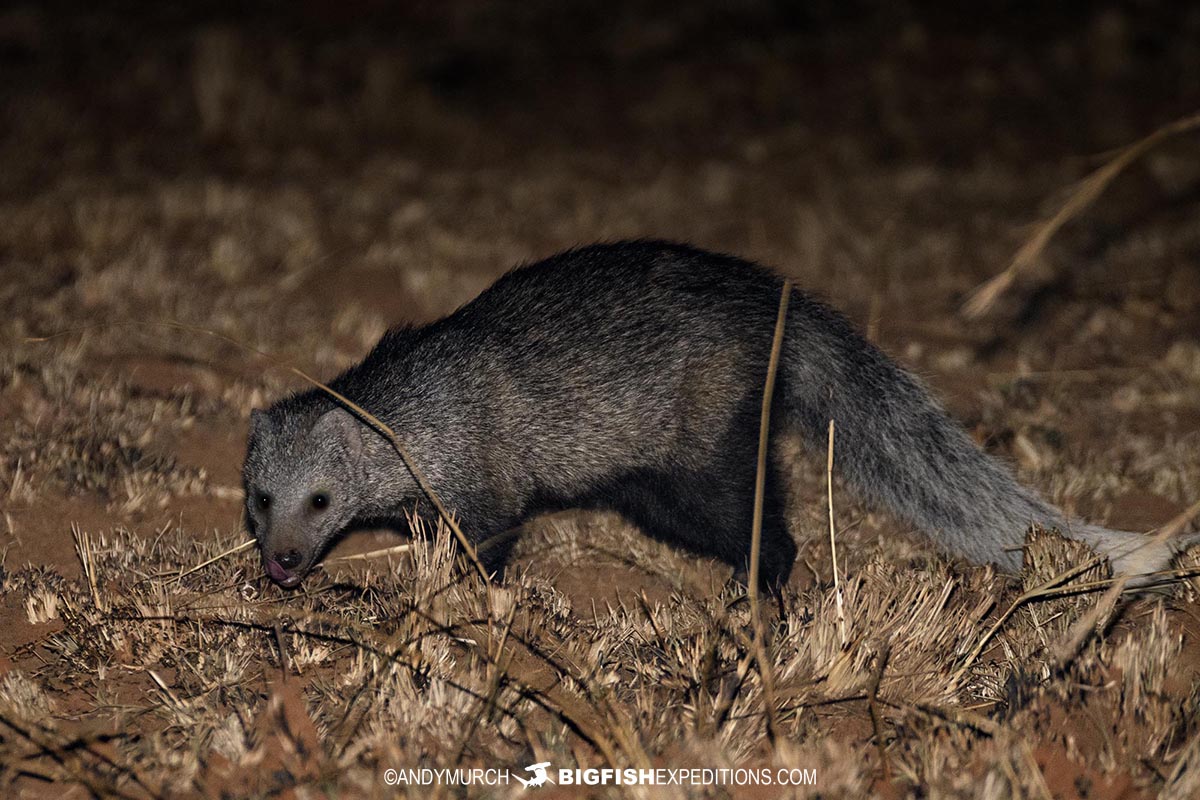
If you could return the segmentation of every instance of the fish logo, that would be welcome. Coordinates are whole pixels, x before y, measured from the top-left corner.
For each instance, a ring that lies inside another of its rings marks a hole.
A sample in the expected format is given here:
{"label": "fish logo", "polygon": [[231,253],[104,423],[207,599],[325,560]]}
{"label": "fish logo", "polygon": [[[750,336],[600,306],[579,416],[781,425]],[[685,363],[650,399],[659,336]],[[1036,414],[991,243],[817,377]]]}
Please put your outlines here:
{"label": "fish logo", "polygon": [[533,776],[527,780],[519,776],[515,776],[517,780],[523,784],[526,788],[542,786],[548,782],[551,782],[547,773],[547,769],[551,764],[551,762],[540,762],[526,767],[526,771],[533,772]]}

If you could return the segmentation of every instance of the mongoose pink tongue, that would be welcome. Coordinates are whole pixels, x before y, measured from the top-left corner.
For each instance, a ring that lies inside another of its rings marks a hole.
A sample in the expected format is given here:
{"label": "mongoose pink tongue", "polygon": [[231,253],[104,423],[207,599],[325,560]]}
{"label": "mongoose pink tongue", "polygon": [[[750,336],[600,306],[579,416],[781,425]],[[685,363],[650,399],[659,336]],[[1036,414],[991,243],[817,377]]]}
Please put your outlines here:
{"label": "mongoose pink tongue", "polygon": [[286,570],[277,562],[273,559],[266,559],[266,569],[272,580],[281,585],[289,588],[295,586],[300,582],[300,578]]}

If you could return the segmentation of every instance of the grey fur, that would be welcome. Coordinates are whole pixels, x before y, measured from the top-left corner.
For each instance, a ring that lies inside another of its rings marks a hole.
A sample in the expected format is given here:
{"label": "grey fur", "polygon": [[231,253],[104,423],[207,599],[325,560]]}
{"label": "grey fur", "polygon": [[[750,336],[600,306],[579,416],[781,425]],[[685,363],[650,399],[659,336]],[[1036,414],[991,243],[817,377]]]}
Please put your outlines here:
{"label": "grey fur", "polygon": [[[748,560],[758,416],[781,279],[751,262],[665,242],[641,241],[583,247],[513,271],[454,314],[423,328],[395,328],[358,364],[333,380],[331,386],[392,426],[469,537],[486,543],[539,512],[570,507],[615,509],[658,538],[745,568]],[[798,290],[789,309],[772,419],[774,439],[794,431],[822,450],[829,418],[836,420],[836,462],[849,482],[873,502],[926,531],[947,551],[1015,571],[1025,531],[1032,523],[1070,529],[1062,514],[1016,482],[1007,468],[978,448],[917,380],[859,334],[843,316]],[[244,470],[248,517],[273,578],[294,586],[346,527],[371,520],[398,523],[412,505],[429,514],[412,477],[384,438],[316,389],[286,398],[254,416]],[[797,549],[784,524],[782,474],[774,463],[768,476],[761,571],[767,585],[787,580]],[[1118,568],[1145,571],[1163,566],[1171,550],[1133,535],[1083,525],[1072,533],[1113,554]],[[512,538],[480,552],[491,569],[503,567]],[[311,505],[317,491],[330,495],[324,509]],[[270,509],[260,510],[256,497],[271,495]]]}

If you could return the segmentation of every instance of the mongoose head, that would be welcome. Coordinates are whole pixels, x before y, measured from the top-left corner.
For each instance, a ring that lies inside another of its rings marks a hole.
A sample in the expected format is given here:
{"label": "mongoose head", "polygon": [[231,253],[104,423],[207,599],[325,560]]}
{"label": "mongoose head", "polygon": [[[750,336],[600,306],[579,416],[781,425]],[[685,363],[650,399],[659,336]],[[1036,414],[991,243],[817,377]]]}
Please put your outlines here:
{"label": "mongoose head", "polygon": [[357,509],[362,508],[364,485],[363,424],[342,407],[297,408],[285,402],[264,411],[252,411],[248,448],[243,473],[248,528],[258,541],[266,573],[279,585],[293,588],[309,572],[333,540],[353,522]]}

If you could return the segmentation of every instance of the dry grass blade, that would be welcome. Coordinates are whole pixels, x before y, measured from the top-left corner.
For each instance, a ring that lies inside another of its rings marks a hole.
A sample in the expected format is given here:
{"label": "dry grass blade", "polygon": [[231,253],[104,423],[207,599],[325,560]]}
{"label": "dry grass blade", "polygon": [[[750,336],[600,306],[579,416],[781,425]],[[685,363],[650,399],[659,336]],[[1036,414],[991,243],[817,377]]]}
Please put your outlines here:
{"label": "dry grass blade", "polygon": [[1174,136],[1200,129],[1200,112],[1174,121],[1161,127],[1142,139],[1122,149],[1105,164],[1085,178],[1058,211],[1039,225],[1032,236],[1021,246],[1008,267],[973,291],[963,307],[964,315],[973,319],[983,316],[990,310],[1002,294],[1014,284],[1018,277],[1036,262],[1053,236],[1067,223],[1088,208],[1123,170],[1157,145]]}
{"label": "dry grass blade", "polygon": [[[955,674],[955,681],[961,678],[980,655],[986,645],[1019,607],[1033,600],[1052,597],[1063,592],[1085,592],[1108,586],[1106,593],[1089,613],[1076,622],[1070,634],[1057,649],[1055,657],[1058,664],[1062,665],[1076,654],[1092,632],[1100,630],[1115,608],[1118,599],[1133,578],[1143,580],[1160,575],[1168,576],[1174,581],[1181,580],[1187,572],[1174,570],[1138,576],[1123,575],[1103,580],[1062,586],[1068,581],[1092,568],[1105,557],[1099,555],[1069,569],[1020,595],[999,618],[981,639]],[[1200,500],[1157,530],[1134,549],[1156,545],[1174,537],[1200,512]],[[1140,582],[1135,588],[1144,588]]]}
{"label": "dry grass blade", "polygon": [[886,748],[883,737],[882,718],[878,708],[878,696],[879,688],[891,649],[885,644],[883,648],[876,656],[876,662],[867,689],[868,707],[877,751],[880,761],[880,767],[884,782],[890,784],[893,778],[890,762],[887,756]]}
{"label": "dry grass blade", "polygon": [[844,649],[847,644],[847,636],[843,594],[841,588],[836,545],[835,524],[833,504],[833,476],[834,454],[835,420],[830,419],[828,430],[828,441],[826,475],[826,479],[829,531],[833,579],[834,584],[840,641]]}
{"label": "dry grass blade", "polygon": [[712,716],[711,730],[715,732],[720,730],[729,718],[734,704],[744,685],[749,669],[751,659],[748,657],[738,660],[734,681],[722,690]]}
{"label": "dry grass blade", "polygon": [[958,682],[979,657],[987,644],[1021,606],[1032,600],[1050,595],[1055,588],[1101,563],[1103,556],[1096,556],[1057,575],[1018,596],[980,639],[954,675],[954,681]]}
{"label": "dry grass blade", "polygon": [[178,714],[185,717],[190,717],[186,710],[186,706],[176,694],[171,689],[167,683],[153,670],[147,668],[146,673],[155,684],[166,699],[171,708]]}
{"label": "dry grass blade", "polygon": [[71,530],[73,536],[76,554],[81,564],[82,570],[87,580],[93,602],[96,608],[103,611],[106,607],[101,598],[98,589],[95,573],[95,566],[93,562],[89,536],[86,532],[82,531],[77,524],[72,523]]}
{"label": "dry grass blade", "polygon": [[[1067,638],[1056,648],[1054,660],[1060,668],[1077,655],[1092,633],[1102,630],[1106,625],[1117,605],[1118,600],[1129,582],[1130,575],[1123,575],[1115,578],[1098,603],[1085,615],[1074,624]],[[1200,502],[1197,502],[1156,531],[1142,546],[1158,544],[1176,536],[1200,511]]]}
{"label": "dry grass blade", "polygon": [[288,649],[285,642],[281,625],[277,621],[273,627],[272,633],[278,652],[280,659],[280,677],[282,682],[287,683],[291,669],[291,661]]}
{"label": "dry grass blade", "polygon": [[1177,536],[1195,518],[1200,514],[1200,501],[1197,501],[1164,525],[1154,532],[1154,541],[1162,541]]}
{"label": "dry grass blade", "polygon": [[762,525],[770,423],[770,413],[792,285],[790,280],[785,280],[782,286],[767,372],[765,380],[760,418],[748,585],[748,592],[754,626],[754,648],[762,682],[768,735],[773,744],[778,730],[776,715],[773,675],[767,655],[759,598],[759,585]]}
{"label": "dry grass blade", "polygon": [[[989,737],[999,736],[1002,732],[1002,726],[990,718],[982,716],[960,708],[923,703],[906,704],[887,701],[879,697],[878,701],[898,709],[909,711],[916,711],[922,714],[940,719],[966,729],[977,731]],[[846,699],[854,700],[861,698],[857,696]]]}
{"label": "dry grass blade", "polygon": [[1068,635],[1055,649],[1053,659],[1057,667],[1061,668],[1077,655],[1093,633],[1103,630],[1117,606],[1118,601],[1128,582],[1128,576],[1121,576],[1115,580],[1098,602],[1090,611],[1074,623]]}
{"label": "dry grass blade", "polygon": [[326,566],[330,564],[364,561],[391,556],[408,552],[412,550],[413,545],[407,543],[386,548],[378,549],[362,553],[348,555],[324,559],[322,564]]}
{"label": "dry grass blade", "polygon": [[201,563],[190,568],[166,580],[165,583],[170,583],[178,581],[229,556],[250,548],[256,544],[256,540],[249,539],[210,558]]}

